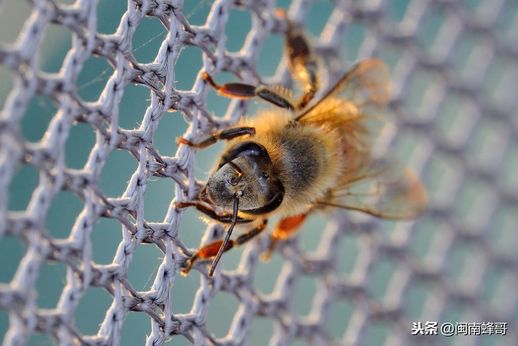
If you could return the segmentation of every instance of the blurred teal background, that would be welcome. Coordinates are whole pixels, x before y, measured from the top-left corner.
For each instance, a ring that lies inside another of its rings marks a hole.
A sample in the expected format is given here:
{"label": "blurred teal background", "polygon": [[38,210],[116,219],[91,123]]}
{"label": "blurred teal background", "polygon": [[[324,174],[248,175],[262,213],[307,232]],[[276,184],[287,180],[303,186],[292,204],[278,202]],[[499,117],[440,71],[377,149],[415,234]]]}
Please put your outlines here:
{"label": "blurred teal background", "polygon": [[[83,208],[82,201],[71,192],[59,192],[47,216],[47,231],[54,238],[66,238],[77,216]],[[112,300],[110,295],[100,288],[90,288],[82,299],[75,315],[77,327],[82,334],[95,334]],[[110,156],[101,176],[100,188],[109,197],[120,196],[137,165],[133,157],[124,151],[115,151]],[[43,71],[58,72],[64,57],[71,46],[71,33],[62,27],[50,25],[40,50],[40,66]],[[137,249],[129,270],[129,280],[137,290],[148,290],[153,281],[162,253],[152,245],[141,245]],[[37,96],[31,101],[21,125],[23,135],[27,141],[36,142],[41,139],[56,109],[52,101],[44,96]],[[139,62],[152,62],[167,32],[156,18],[147,18],[139,26],[133,39],[134,55]],[[109,264],[121,239],[121,228],[119,223],[110,219],[101,219],[95,226],[92,236],[94,262]],[[93,57],[86,62],[78,82],[78,93],[84,100],[96,100],[113,70],[104,59]],[[65,283],[65,265],[49,262],[42,268],[38,282],[38,307],[51,308],[56,306]],[[148,183],[145,199],[145,219],[152,222],[161,222],[173,197],[173,180],[157,178]],[[133,85],[126,88],[120,107],[120,127],[127,129],[138,127],[148,105],[149,93],[145,87]],[[66,145],[66,165],[72,168],[82,168],[94,144],[94,131],[89,124],[78,124],[73,127]],[[25,210],[39,179],[37,170],[29,166],[19,167],[11,183],[9,191],[9,210]],[[0,13],[0,42],[13,42],[31,11],[28,3],[15,0],[6,0]],[[210,306],[207,323],[209,329],[219,338],[227,333],[238,304],[234,296],[219,292]],[[176,149],[175,138],[184,132],[188,125],[179,113],[167,113],[162,118],[154,138],[154,145],[162,155],[174,156]],[[177,89],[189,90],[202,64],[200,49],[186,46],[176,64]],[[0,240],[0,282],[6,283],[11,280],[24,253],[24,245],[16,239],[6,237]],[[178,276],[172,288],[173,313],[189,313],[200,278],[195,273],[187,277]],[[227,27],[227,50],[239,51],[251,25],[250,13],[232,9]],[[98,7],[98,31],[102,33],[114,33],[127,6],[126,1],[100,0]],[[122,345],[141,345],[150,331],[149,319],[146,314],[129,312],[123,326]],[[282,55],[282,36],[269,37],[260,56],[258,70],[262,76],[272,76]],[[320,284],[312,277],[298,277],[293,307],[303,316],[310,311],[313,297]],[[282,264],[278,254],[269,263],[260,263],[253,284],[262,292],[268,293],[272,291]],[[196,247],[206,226],[198,218],[198,213],[189,209],[182,219],[181,238],[188,246]],[[328,326],[329,334],[339,339],[355,306],[343,301],[332,308]],[[364,26],[354,23],[348,28],[346,49],[343,53],[346,66],[357,60],[359,47],[366,30]],[[307,30],[318,36],[332,10],[330,2],[318,0],[311,9]],[[360,247],[358,237],[350,236],[341,243],[341,272],[351,272]],[[300,245],[305,249],[315,249],[319,240],[319,234],[313,230],[321,228],[325,221],[323,217],[315,216],[307,223],[300,235]],[[253,323],[250,336],[251,345],[264,345],[272,334],[273,324],[271,320],[256,318]],[[186,1],[184,11],[191,24],[203,24],[212,2],[206,1]],[[381,264],[372,279],[374,284],[373,296],[381,296],[388,280],[394,271],[395,264],[389,261]],[[220,146],[213,149],[198,151],[196,173],[199,178],[204,179]],[[427,287],[415,286],[410,292],[408,305],[411,316],[420,316],[422,298],[430,291]],[[433,226],[423,221],[418,229],[416,253],[429,242]],[[376,345],[386,338],[388,330],[382,324],[373,326],[368,334],[368,345]],[[229,101],[210,93],[208,109],[218,115],[224,114]],[[0,64],[0,106],[11,88],[9,72]],[[242,250],[237,250],[225,255],[222,266],[227,269],[236,267]],[[406,1],[394,1],[389,8],[394,20],[400,20],[406,6]],[[399,156],[404,158],[419,139],[409,136],[402,141]],[[47,336],[35,334],[30,341],[30,345],[49,345],[53,342]],[[8,314],[0,309],[0,336],[4,335],[8,325]],[[397,60],[402,52],[384,51],[385,59],[389,64]],[[433,20],[429,30],[425,30],[422,39],[425,44],[434,36]],[[418,107],[420,87],[415,87],[409,100],[418,100],[408,105]],[[454,163],[446,161],[438,170],[437,176],[445,174]],[[183,337],[174,337],[168,344],[180,345],[189,344]],[[234,79],[229,74],[217,75],[219,82]],[[480,188],[475,186],[466,192],[465,201]],[[424,76],[415,83],[426,84],[434,78]],[[511,223],[511,216],[503,212],[502,223]],[[442,124],[446,130],[450,130],[450,121],[446,116]],[[450,316],[453,321],[461,312],[453,309]],[[431,178],[426,183],[440,183],[439,179]],[[289,2],[282,0],[279,5],[285,8]],[[448,114],[456,112],[455,104]],[[452,263],[453,272],[460,271]],[[460,249],[461,257],[467,250]],[[394,225],[387,223],[389,229]]]}

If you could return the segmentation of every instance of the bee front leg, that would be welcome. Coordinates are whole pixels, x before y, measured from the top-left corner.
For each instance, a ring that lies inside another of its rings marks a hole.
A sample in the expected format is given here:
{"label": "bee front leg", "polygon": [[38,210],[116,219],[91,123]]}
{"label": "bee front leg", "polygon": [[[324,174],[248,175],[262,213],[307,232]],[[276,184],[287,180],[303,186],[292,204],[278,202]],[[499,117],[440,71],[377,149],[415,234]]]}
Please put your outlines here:
{"label": "bee front leg", "polygon": [[[223,240],[219,240],[211,243],[202,247],[195,252],[190,258],[186,260],[182,266],[181,271],[181,275],[187,275],[192,268],[195,262],[202,260],[209,259],[216,256],[220,248],[223,244]],[[251,229],[245,233],[241,235],[234,240],[229,240],[223,250],[225,253],[234,247],[241,245],[249,241],[254,238],[262,232],[265,228],[267,224],[266,218],[260,225],[256,227]]]}
{"label": "bee front leg", "polygon": [[[231,223],[233,217],[232,213],[219,213],[210,205],[201,201],[184,201],[180,202],[175,202],[175,208],[181,209],[190,207],[194,207],[201,212],[210,218],[219,222],[227,224]],[[237,216],[236,223],[248,223],[254,221],[253,219],[248,219]]]}
{"label": "bee front leg", "polygon": [[242,136],[247,135],[251,136],[255,135],[255,128],[251,127],[237,127],[219,131],[213,134],[199,142],[195,143],[182,137],[177,137],[177,144],[184,144],[192,147],[199,148],[204,148],[209,146],[215,143],[219,140],[230,140]]}

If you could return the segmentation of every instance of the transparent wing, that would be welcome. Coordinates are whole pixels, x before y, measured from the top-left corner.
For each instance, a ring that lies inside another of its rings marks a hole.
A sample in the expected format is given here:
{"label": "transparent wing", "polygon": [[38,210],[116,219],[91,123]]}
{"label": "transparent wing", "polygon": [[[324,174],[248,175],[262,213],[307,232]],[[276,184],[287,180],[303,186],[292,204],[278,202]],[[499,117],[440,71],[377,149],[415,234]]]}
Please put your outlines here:
{"label": "transparent wing", "polygon": [[417,217],[425,210],[427,203],[427,195],[426,190],[418,178],[409,170],[398,164],[379,160],[365,167],[357,176],[348,181],[344,181],[342,186],[338,187],[324,200],[317,201],[317,205],[335,207],[359,211],[385,219],[400,220],[411,219]]}
{"label": "transparent wing", "polygon": [[425,209],[427,202],[426,190],[415,175],[399,164],[372,158],[371,151],[372,142],[386,123],[387,104],[391,95],[388,69],[382,61],[375,59],[368,59],[360,62],[354,66],[315,104],[298,116],[295,120],[305,123],[316,123],[321,127],[340,132],[340,145],[343,151],[341,158],[347,163],[337,186],[326,199],[316,202],[322,206],[330,206],[360,211],[386,219],[410,219],[417,216]]}
{"label": "transparent wing", "polygon": [[305,120],[312,117],[320,117],[323,113],[332,111],[333,107],[340,108],[342,112],[345,108],[350,110],[351,115],[359,114],[366,115],[371,114],[380,108],[384,108],[390,99],[391,91],[389,75],[387,67],[381,60],[375,59],[366,59],[353,66],[318,102],[296,117],[296,121]]}

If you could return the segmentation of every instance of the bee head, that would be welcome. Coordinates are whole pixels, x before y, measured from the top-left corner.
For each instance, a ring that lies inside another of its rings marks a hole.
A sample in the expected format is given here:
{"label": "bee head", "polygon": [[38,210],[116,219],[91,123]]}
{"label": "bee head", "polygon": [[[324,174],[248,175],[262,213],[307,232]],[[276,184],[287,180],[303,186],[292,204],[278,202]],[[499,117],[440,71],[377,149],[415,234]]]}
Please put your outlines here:
{"label": "bee head", "polygon": [[215,205],[229,209],[233,207],[233,202],[237,197],[239,200],[239,210],[252,214],[264,214],[275,210],[282,202],[284,195],[284,187],[274,173],[272,161],[263,145],[250,141],[239,143],[229,149],[223,156],[215,171],[208,180],[206,190],[208,197]]}

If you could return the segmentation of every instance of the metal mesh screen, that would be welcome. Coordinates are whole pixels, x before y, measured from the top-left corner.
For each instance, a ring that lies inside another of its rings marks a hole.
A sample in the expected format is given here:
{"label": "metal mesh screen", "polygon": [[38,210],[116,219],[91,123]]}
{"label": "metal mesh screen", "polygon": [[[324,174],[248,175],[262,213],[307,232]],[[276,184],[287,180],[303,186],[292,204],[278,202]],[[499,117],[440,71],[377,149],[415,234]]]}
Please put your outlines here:
{"label": "metal mesh screen", "polygon": [[[54,0],[30,1],[31,14],[14,42],[0,45],[0,63],[12,87],[0,108],[0,242],[15,241],[24,245],[19,259],[3,256],[2,263],[15,262],[16,272],[0,285],[0,308],[6,311],[4,345],[28,344],[33,334],[47,334],[60,344],[120,344],[130,311],[146,317],[151,324],[145,343],[158,346],[168,342],[236,345],[253,343],[279,345],[298,343],[386,345],[454,344],[517,345],[518,295],[517,219],[518,181],[513,173],[518,166],[518,124],[515,82],[518,78],[518,5],[516,1],[339,1],[330,3],[293,0],[289,5],[290,17],[301,23],[309,23],[320,5],[332,10],[315,43],[330,82],[355,60],[377,55],[390,65],[395,92],[392,104],[398,125],[383,133],[388,150],[417,171],[431,194],[428,212],[416,222],[391,223],[352,213],[337,212],[325,226],[319,218],[302,234],[279,247],[278,260],[264,266],[277,266],[281,272],[270,274],[273,288],[270,294],[256,288],[260,254],[267,245],[267,235],[245,247],[236,270],[222,270],[212,280],[196,271],[189,275],[200,280],[188,314],[174,309],[184,297],[174,294],[180,264],[197,244],[184,245],[187,229],[180,224],[184,213],[174,208],[174,201],[189,199],[201,182],[194,174],[198,153],[185,145],[170,153],[158,151],[153,138],[164,121],[171,116],[186,120],[179,132],[194,139],[236,122],[250,105],[243,101],[231,101],[224,117],[207,107],[208,89],[197,74],[191,90],[177,86],[175,63],[188,47],[194,47],[203,60],[202,70],[231,72],[234,80],[257,81],[259,57],[266,39],[281,35],[282,24],[273,15],[275,1],[213,1],[204,25],[191,25],[183,10],[183,0],[129,0],[114,34],[97,33],[97,0],[81,0],[68,4]],[[411,336],[412,321],[508,322],[507,336],[477,337]],[[57,73],[42,72],[38,60],[44,31],[51,25],[67,28],[73,41]],[[121,151],[130,153],[136,168],[121,196],[109,198],[99,183],[107,159]],[[46,222],[47,214],[59,192],[68,191],[81,200],[82,209],[63,238],[52,235]],[[99,287],[109,293],[110,301],[98,330],[86,333],[77,328],[77,307],[88,292]],[[137,60],[132,42],[137,29],[148,17],[158,20],[166,30],[155,59],[147,64]],[[100,56],[112,65],[99,97],[87,102],[78,95],[78,80],[87,59]],[[22,135],[21,124],[31,101],[43,95],[56,108],[41,140],[30,141]],[[52,261],[65,264],[58,304],[44,309],[37,304],[40,269]],[[136,128],[122,126],[119,104],[129,86],[136,84],[149,90],[148,104]],[[143,290],[136,289],[128,272],[136,265],[135,253],[142,247],[154,247],[161,252],[153,282]],[[95,141],[82,168],[67,167],[66,143],[74,140],[72,128],[83,123],[94,131]],[[238,302],[230,327],[223,336],[216,336],[205,322],[212,303],[225,292]],[[10,185],[22,167],[33,167],[39,175],[25,210],[10,210],[9,203],[17,193]],[[237,7],[253,18],[242,49],[231,53],[226,45],[229,12]],[[150,183],[157,180],[173,181],[168,209],[161,219],[147,219],[144,212],[156,206],[145,198]],[[101,219],[113,220],[110,232],[121,236],[108,264],[99,264],[92,257],[104,236],[92,238],[92,230]],[[271,81],[290,84],[283,59]],[[210,224],[201,242],[207,242],[221,235],[222,227]],[[263,330],[258,321],[271,320],[273,331]],[[310,302],[307,311],[300,314],[300,301]],[[311,290],[302,284],[306,279],[315,283]],[[307,240],[319,246],[303,245]]]}

